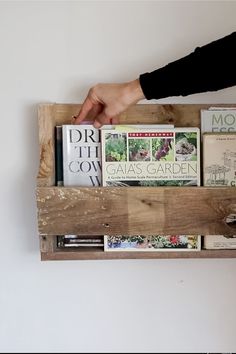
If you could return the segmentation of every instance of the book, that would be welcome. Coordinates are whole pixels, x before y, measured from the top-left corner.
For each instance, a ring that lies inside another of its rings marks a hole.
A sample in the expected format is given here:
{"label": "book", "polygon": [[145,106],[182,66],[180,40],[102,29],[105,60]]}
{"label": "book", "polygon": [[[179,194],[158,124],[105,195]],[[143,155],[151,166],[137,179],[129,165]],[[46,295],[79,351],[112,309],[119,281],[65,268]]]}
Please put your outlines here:
{"label": "book", "polygon": [[[236,187],[236,133],[203,133],[203,186],[227,186]],[[204,235],[204,248],[210,249],[231,248],[236,248],[236,241],[223,235]],[[236,222],[235,221],[232,214],[232,222]]]}
{"label": "book", "polygon": [[62,144],[62,126],[55,126],[55,137],[54,141],[55,147],[55,185],[60,186],[64,185],[63,184],[63,163]]}
{"label": "book", "polygon": [[236,236],[228,237],[227,237],[223,235],[206,235],[208,236],[204,236],[203,244],[203,248],[206,249],[236,249]]}
{"label": "book", "polygon": [[80,236],[74,235],[66,235],[64,236],[58,236],[57,240],[57,244],[58,248],[83,247],[104,247],[104,240],[103,236],[86,236],[78,235]]}
{"label": "book", "polygon": [[144,236],[140,235],[130,236],[104,236],[104,247],[105,251],[168,251],[199,251],[201,248],[201,236],[193,235],[168,235],[164,236],[162,235]]}
{"label": "book", "polygon": [[[101,133],[102,157],[102,186],[161,186],[165,185],[180,186],[188,186],[186,185],[200,186],[200,132],[198,128],[176,128],[161,130],[148,130],[144,128],[138,131],[122,130],[103,130]],[[201,248],[201,235],[155,235],[148,237],[140,235],[128,236],[120,236],[104,235],[104,251],[155,251],[175,249],[176,250],[194,250],[199,251]]]}
{"label": "book", "polygon": [[211,107],[208,109],[202,109],[200,115],[201,113],[201,134],[204,134],[206,132],[232,132],[236,131],[236,108],[222,107]]}
{"label": "book", "polygon": [[166,130],[156,129],[141,129],[138,131],[125,131],[113,129],[101,131],[102,161],[102,186],[167,186],[171,185],[176,186],[188,186],[186,185],[200,186],[200,155],[199,128],[174,128]]}
{"label": "book", "polygon": [[99,130],[90,125],[62,125],[63,143],[63,172],[64,186],[101,186],[101,162],[100,139]]}
{"label": "book", "polygon": [[203,182],[204,186],[229,186],[236,187],[236,133],[203,133]]}

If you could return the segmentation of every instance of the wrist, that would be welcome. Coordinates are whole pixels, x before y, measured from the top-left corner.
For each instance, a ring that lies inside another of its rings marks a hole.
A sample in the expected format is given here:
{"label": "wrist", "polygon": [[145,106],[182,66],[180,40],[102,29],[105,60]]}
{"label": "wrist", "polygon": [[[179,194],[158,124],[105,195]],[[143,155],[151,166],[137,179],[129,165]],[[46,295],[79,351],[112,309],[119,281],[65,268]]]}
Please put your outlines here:
{"label": "wrist", "polygon": [[140,84],[139,79],[138,79],[131,81],[126,84],[125,91],[125,96],[128,97],[129,101],[130,101],[129,104],[136,103],[140,100],[145,98]]}

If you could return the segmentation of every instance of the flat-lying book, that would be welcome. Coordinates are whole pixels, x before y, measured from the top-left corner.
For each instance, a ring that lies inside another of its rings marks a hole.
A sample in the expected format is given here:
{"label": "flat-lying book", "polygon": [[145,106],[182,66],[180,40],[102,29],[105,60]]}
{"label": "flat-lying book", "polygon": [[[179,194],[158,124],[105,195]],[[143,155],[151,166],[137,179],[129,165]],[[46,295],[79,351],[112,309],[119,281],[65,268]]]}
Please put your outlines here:
{"label": "flat-lying book", "polygon": [[204,236],[203,247],[205,249],[236,249],[236,236],[231,237],[227,237],[222,235],[206,235],[208,236]]}
{"label": "flat-lying book", "polygon": [[58,248],[70,248],[77,247],[75,248],[84,247],[104,247],[104,237],[102,236],[88,236],[66,235],[64,236],[58,236],[57,240],[57,244]]}
{"label": "flat-lying book", "polygon": [[107,251],[170,251],[201,251],[201,236],[191,235],[170,235],[164,236],[160,235],[148,236],[137,235],[133,236],[104,236],[104,250]]}

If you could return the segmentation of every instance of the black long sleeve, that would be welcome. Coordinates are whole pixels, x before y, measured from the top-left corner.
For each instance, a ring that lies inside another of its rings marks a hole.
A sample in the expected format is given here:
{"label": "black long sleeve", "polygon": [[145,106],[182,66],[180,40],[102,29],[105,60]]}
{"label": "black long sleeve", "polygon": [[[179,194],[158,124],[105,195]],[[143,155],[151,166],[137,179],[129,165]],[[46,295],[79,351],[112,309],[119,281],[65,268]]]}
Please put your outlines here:
{"label": "black long sleeve", "polygon": [[142,89],[146,99],[158,99],[173,96],[186,96],[191,94],[209,91],[215,91],[236,85],[236,32],[235,32],[201,47],[197,47],[192,53],[186,56],[152,72],[141,74],[139,78]]}

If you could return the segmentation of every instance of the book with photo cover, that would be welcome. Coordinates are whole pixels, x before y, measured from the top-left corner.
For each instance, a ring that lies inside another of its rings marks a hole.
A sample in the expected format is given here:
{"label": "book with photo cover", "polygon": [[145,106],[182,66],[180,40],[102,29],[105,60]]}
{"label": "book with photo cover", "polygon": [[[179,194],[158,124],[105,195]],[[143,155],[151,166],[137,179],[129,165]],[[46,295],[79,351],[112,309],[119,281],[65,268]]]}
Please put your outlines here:
{"label": "book with photo cover", "polygon": [[119,185],[128,186],[185,186],[189,185],[196,186],[200,186],[200,147],[199,136],[200,132],[198,128],[175,128],[167,130],[141,129],[138,131],[125,131],[113,129],[101,131],[102,159],[102,182],[103,186],[115,186]]}
{"label": "book with photo cover", "polygon": [[[152,130],[142,129],[139,131],[126,131],[118,130],[102,131],[101,144],[102,142],[102,180],[103,186],[185,186],[189,185],[196,186],[200,186],[200,149],[199,136],[200,132],[198,128],[174,128],[166,130]],[[140,235],[128,236],[120,236],[104,235],[104,251],[139,251],[192,250],[199,251],[201,248],[201,235],[155,235],[148,237]]]}
{"label": "book with photo cover", "polygon": [[201,236],[193,235],[168,235],[164,236],[160,235],[147,236],[137,235],[132,236],[104,236],[104,251],[139,251],[146,252],[155,251],[200,251],[201,247]]}
{"label": "book with photo cover", "polygon": [[[236,133],[207,133],[203,134],[203,185],[206,186],[216,187],[225,186],[236,187]],[[236,239],[223,236],[224,235],[205,235],[203,244],[206,249],[228,249],[236,248]],[[235,222],[235,216],[232,215],[232,222]]]}

